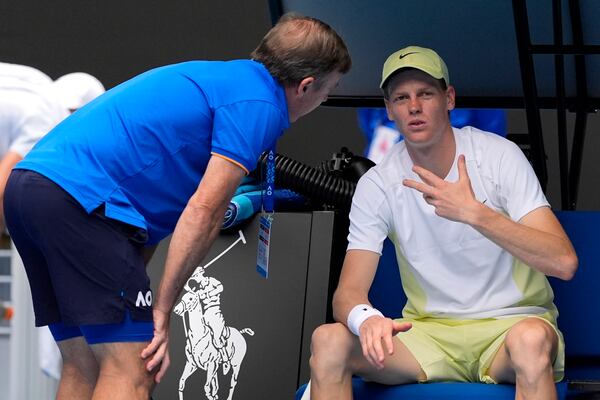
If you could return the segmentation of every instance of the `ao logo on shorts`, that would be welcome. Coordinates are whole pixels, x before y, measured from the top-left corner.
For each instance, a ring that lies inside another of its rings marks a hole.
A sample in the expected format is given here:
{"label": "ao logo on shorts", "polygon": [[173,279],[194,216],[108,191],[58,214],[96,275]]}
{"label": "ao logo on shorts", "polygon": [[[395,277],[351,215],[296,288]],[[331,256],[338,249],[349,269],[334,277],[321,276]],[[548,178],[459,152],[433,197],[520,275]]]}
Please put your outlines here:
{"label": "ao logo on shorts", "polygon": [[151,306],[152,304],[152,293],[149,289],[149,291],[147,291],[145,295],[140,290],[138,293],[135,305],[137,307],[143,306],[141,307]]}

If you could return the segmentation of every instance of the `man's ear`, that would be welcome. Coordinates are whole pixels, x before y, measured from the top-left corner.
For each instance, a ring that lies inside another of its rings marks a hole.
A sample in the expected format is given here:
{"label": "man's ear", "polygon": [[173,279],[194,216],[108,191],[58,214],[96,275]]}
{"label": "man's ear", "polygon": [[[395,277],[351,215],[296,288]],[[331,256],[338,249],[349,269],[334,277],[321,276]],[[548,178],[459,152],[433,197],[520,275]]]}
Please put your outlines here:
{"label": "man's ear", "polygon": [[312,77],[306,77],[301,80],[299,84],[297,89],[297,93],[298,95],[302,95],[307,92],[310,86],[314,84],[316,78]]}
{"label": "man's ear", "polygon": [[384,102],[387,114],[387,116],[390,121],[394,121],[393,117],[390,111],[389,102],[390,101],[384,98]]}
{"label": "man's ear", "polygon": [[448,86],[447,91],[446,89],[447,107],[448,111],[454,110],[455,106],[455,90],[453,86]]}

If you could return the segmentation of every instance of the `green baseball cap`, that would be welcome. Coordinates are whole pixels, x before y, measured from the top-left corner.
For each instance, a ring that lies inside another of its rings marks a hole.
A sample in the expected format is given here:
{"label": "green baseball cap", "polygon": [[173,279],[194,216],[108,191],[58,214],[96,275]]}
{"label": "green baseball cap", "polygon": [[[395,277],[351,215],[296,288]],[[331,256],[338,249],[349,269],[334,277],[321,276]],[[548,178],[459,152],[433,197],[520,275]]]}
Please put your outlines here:
{"label": "green baseball cap", "polygon": [[436,79],[444,79],[446,84],[449,85],[449,73],[446,65],[440,56],[434,51],[430,49],[416,46],[410,46],[395,52],[388,57],[383,66],[382,77],[380,88],[383,88],[386,81],[393,73],[403,68],[413,68],[418,69],[428,74]]}

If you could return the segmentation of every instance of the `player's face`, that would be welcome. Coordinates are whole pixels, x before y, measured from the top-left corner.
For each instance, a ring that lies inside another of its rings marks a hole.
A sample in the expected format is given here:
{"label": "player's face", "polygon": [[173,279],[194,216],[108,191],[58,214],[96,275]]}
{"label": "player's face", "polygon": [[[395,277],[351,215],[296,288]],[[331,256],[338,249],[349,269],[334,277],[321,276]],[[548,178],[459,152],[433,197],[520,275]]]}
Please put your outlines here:
{"label": "player's face", "polygon": [[385,102],[388,116],[396,125],[403,135],[408,144],[418,147],[428,146],[437,142],[448,128],[450,123],[448,112],[454,108],[454,100],[455,96],[454,89],[450,86],[444,91],[434,79],[422,79],[420,74],[408,74],[405,78],[399,77],[391,89],[389,97]]}

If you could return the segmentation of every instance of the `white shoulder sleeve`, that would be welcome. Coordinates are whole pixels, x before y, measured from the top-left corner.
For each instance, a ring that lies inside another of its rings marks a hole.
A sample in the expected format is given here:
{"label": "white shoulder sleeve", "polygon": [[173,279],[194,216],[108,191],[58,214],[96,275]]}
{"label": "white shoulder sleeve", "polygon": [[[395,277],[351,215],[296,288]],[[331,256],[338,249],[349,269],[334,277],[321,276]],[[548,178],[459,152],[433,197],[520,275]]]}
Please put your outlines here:
{"label": "white shoulder sleeve", "polygon": [[521,150],[517,145],[512,142],[508,142],[508,145],[504,147],[503,152],[499,161],[498,178],[500,195],[500,199],[509,216],[516,221],[520,220],[523,216],[537,208],[544,206],[550,206],[542,190],[538,179],[531,165]]}
{"label": "white shoulder sleeve", "polygon": [[383,188],[383,183],[374,171],[370,171],[359,180],[352,202],[350,214],[350,225],[348,239],[348,250],[354,249],[369,250],[381,254],[383,243],[390,231],[390,222],[391,214],[387,200]]}

